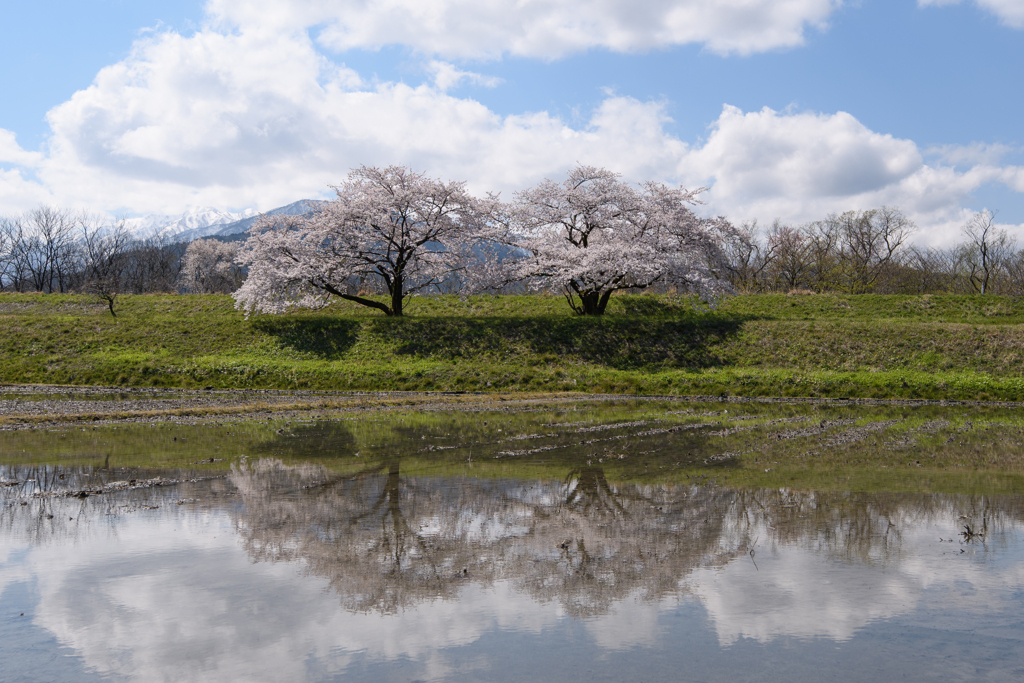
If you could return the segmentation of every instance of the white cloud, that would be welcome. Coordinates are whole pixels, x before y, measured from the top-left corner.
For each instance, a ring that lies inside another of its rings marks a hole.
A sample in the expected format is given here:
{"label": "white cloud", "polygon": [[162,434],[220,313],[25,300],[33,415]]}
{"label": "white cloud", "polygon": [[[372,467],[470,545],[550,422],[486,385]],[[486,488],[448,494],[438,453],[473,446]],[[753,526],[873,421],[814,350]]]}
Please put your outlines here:
{"label": "white cloud", "polygon": [[438,90],[445,91],[458,87],[464,82],[489,88],[494,88],[501,84],[502,79],[462,70],[449,63],[437,60],[431,60],[427,65],[426,69],[433,77],[433,81]]}
{"label": "white cloud", "polygon": [[24,151],[17,142],[14,132],[3,129],[0,129],[0,163],[11,163],[23,166],[31,167],[37,165],[42,159],[42,155],[36,152]]}
{"label": "white cloud", "polygon": [[363,0],[209,0],[208,13],[221,22],[243,28],[272,26],[290,29],[318,26],[321,45],[338,51],[402,44],[420,53],[453,58],[496,58],[505,54],[552,59],[596,48],[620,52],[640,52],[686,44],[699,44],[714,52],[746,54],[801,45],[808,27],[822,28],[843,0],[650,0],[640,3],[623,0],[395,0],[374,3]]}
{"label": "white cloud", "polygon": [[927,155],[937,157],[940,161],[954,166],[963,165],[999,165],[1004,157],[1016,150],[1012,147],[998,143],[989,144],[978,142],[974,142],[967,145],[945,145],[933,146],[923,151]]}
{"label": "white cloud", "polygon": [[800,201],[854,196],[877,191],[898,182],[922,166],[921,157],[914,143],[870,131],[849,114],[842,112],[832,115],[810,113],[780,114],[768,108],[746,114],[734,107],[726,106],[705,146],[692,156],[696,168],[713,172],[716,177],[716,196],[733,201],[746,201],[776,197],[786,197]]}
{"label": "white cloud", "polygon": [[999,170],[999,178],[1002,183],[1014,190],[1018,192],[1024,193],[1024,167],[1017,166],[1015,167],[1007,167]]}
{"label": "white cloud", "polygon": [[[1013,28],[1024,29],[1024,1],[1020,0],[974,0],[975,5],[997,16],[1003,24]],[[941,6],[959,4],[962,0],[918,0],[918,5],[922,7],[931,6]]]}
{"label": "white cloud", "polygon": [[35,181],[25,178],[20,168],[7,170],[0,168],[0,215],[21,213],[37,207],[42,204],[50,204],[57,203],[57,199],[46,187]]}
{"label": "white cloud", "polygon": [[[41,153],[24,150],[20,147],[13,132],[0,128],[0,211],[7,213],[21,213],[42,204],[51,203],[54,197],[43,185],[26,177],[26,171],[30,172],[46,160]],[[2,165],[10,165],[15,167],[4,169]]]}
{"label": "white cloud", "polygon": [[[954,240],[964,219],[963,204],[969,200],[972,192],[987,183],[1000,182],[1014,189],[1021,180],[1021,170],[1014,167],[999,167],[975,158],[976,163],[961,171],[948,163],[926,164],[915,142],[871,131],[848,113],[825,114],[811,113],[782,114],[767,108],[747,113],[726,105],[704,146],[693,151],[686,159],[687,175],[691,184],[710,184],[710,205],[735,219],[778,218],[792,222],[810,221],[836,211],[864,209],[884,205],[897,205],[928,231],[922,238],[934,244]],[[969,161],[969,155],[962,150],[955,161]]]}
{"label": "white cloud", "polygon": [[609,93],[583,122],[571,124],[544,111],[501,116],[477,101],[445,92],[463,81],[489,85],[486,78],[435,60],[426,66],[433,80],[419,85],[364,82],[357,73],[324,57],[304,30],[280,33],[248,29],[223,33],[209,27],[188,37],[171,32],[140,39],[127,59],[101,70],[93,84],[47,114],[52,131],[45,155],[22,150],[7,131],[0,131],[0,159],[17,166],[0,172],[0,213],[18,212],[43,201],[98,211],[176,214],[188,206],[214,206],[222,210],[269,209],[306,197],[325,196],[351,167],[361,164],[404,163],[438,177],[469,179],[472,191],[498,190],[507,194],[581,163],[612,167],[629,180],[657,179],[711,187],[707,210],[741,219],[809,221],[832,212],[890,204],[902,207],[937,241],[955,238],[972,191],[991,182],[1024,192],[1024,168],[1000,165],[999,146],[931,149],[927,159],[914,142],[871,130],[847,113],[744,111],[726,105],[702,142],[693,146],[670,132],[666,102],[638,100]]}
{"label": "white cloud", "polygon": [[[648,177],[673,164],[686,150],[684,143],[664,135],[664,105],[614,97],[606,98],[583,128],[574,128],[544,112],[501,117],[475,100],[450,96],[433,84],[382,83],[367,88],[353,71],[338,67],[317,53],[311,40],[302,32],[272,38],[254,33],[223,34],[207,30],[187,38],[171,32],[138,42],[130,58],[102,70],[91,86],[47,114],[53,132],[49,155],[38,163],[42,187],[51,188],[63,203],[107,210],[126,207],[139,212],[178,213],[187,204],[232,209],[254,206],[265,209],[325,191],[357,164],[407,163],[436,175],[472,179],[475,191],[515,189],[566,169],[578,161],[616,167],[631,177]],[[441,68],[436,79],[445,87],[472,74]]]}

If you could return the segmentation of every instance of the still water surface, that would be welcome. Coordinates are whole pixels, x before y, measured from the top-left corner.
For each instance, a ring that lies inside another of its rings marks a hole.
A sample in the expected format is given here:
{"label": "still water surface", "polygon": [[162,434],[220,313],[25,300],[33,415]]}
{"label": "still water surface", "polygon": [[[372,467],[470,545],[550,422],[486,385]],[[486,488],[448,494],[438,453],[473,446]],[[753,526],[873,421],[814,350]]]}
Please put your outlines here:
{"label": "still water surface", "polygon": [[[0,435],[0,680],[678,681],[1024,680],[1024,497],[999,484],[938,492],[889,482],[887,490],[844,490],[843,486],[739,486],[731,483],[757,447],[760,464],[785,468],[788,458],[889,448],[890,460],[912,465],[921,457],[953,458],[936,444],[970,443],[997,460],[1020,454],[1020,431],[1012,413],[974,414],[781,406],[746,407],[730,414],[717,406],[638,404],[580,409],[373,417],[280,424],[134,425]],[[982,446],[963,428],[986,421]]]}

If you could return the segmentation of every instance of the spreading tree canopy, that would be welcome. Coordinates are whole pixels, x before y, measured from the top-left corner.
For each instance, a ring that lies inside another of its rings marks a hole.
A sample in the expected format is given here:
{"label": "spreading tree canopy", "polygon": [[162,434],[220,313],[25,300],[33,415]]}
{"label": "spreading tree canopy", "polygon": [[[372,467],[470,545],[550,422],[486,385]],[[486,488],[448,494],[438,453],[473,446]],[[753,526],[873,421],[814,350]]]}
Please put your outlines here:
{"label": "spreading tree canopy", "polygon": [[659,284],[680,288],[713,303],[729,287],[716,275],[724,257],[722,249],[723,236],[733,228],[724,218],[705,219],[697,216],[691,208],[701,190],[691,191],[654,182],[643,183],[638,190],[620,181],[617,174],[602,168],[578,166],[560,183],[549,180],[518,194],[505,209],[507,239],[519,257],[508,262],[511,278],[538,288],[558,288],[576,313],[588,315],[603,315],[610,297],[615,291],[646,288]]}
{"label": "spreading tree canopy", "polygon": [[[437,181],[398,165],[382,169],[364,166],[351,171],[345,183],[335,188],[337,198],[320,206],[308,216],[266,217],[257,222],[237,259],[248,268],[248,279],[235,294],[236,306],[248,312],[282,312],[294,306],[319,308],[334,296],[380,310],[389,316],[402,316],[405,296],[441,284],[458,266],[461,254],[481,222],[478,202],[464,190],[464,183]],[[361,295],[358,283],[366,280],[382,283],[389,295],[387,302]]]}

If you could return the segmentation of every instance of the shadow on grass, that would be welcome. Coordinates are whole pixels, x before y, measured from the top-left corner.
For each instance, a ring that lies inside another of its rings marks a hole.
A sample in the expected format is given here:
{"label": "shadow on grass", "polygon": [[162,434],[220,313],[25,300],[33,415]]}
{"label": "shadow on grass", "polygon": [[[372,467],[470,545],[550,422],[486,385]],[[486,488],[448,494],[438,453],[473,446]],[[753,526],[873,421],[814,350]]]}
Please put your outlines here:
{"label": "shadow on grass", "polygon": [[340,358],[356,343],[362,322],[352,320],[318,316],[316,317],[288,318],[267,317],[258,319],[253,324],[254,330],[275,337],[284,345],[301,352],[313,354],[325,360],[332,360]]}
{"label": "shadow on grass", "polygon": [[436,319],[374,320],[367,323],[373,334],[396,342],[398,354],[451,361],[475,359],[497,361],[510,360],[523,356],[540,364],[562,365],[576,361],[624,370],[661,367],[700,369],[725,365],[724,348],[729,340],[740,332],[744,320],[736,318],[712,317],[686,320],[552,317],[548,318],[440,318]]}
{"label": "shadow on grass", "polygon": [[609,312],[615,315],[642,316],[692,316],[694,312],[693,304],[685,299],[658,297],[643,295],[632,295],[613,298],[610,303]]}

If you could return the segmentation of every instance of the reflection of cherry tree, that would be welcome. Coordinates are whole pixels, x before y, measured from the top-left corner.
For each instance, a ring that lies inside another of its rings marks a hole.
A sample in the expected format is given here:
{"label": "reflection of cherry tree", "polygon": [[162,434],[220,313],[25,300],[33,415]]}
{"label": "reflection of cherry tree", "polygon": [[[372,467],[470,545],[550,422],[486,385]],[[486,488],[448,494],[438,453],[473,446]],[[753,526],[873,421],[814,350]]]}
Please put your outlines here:
{"label": "reflection of cherry tree", "polygon": [[725,489],[662,485],[610,484],[602,467],[586,466],[575,469],[564,479],[557,504],[546,506],[531,528],[532,545],[523,556],[523,571],[512,579],[537,598],[560,601],[571,615],[588,616],[604,613],[614,602],[633,594],[652,601],[678,590],[681,579],[696,567],[719,563],[726,559],[720,551],[721,516],[713,514],[714,509],[727,506],[735,494]]}
{"label": "reflection of cherry tree", "polygon": [[734,494],[721,489],[675,486],[612,485],[597,466],[578,469],[563,482],[516,482],[470,479],[401,478],[398,463],[375,465],[353,476],[340,477],[311,464],[291,467],[267,458],[233,469],[231,478],[243,495],[245,510],[236,522],[248,551],[258,560],[301,559],[312,573],[327,576],[347,607],[391,612],[424,599],[453,597],[467,580],[486,584],[503,579],[540,599],[560,601],[571,614],[596,614],[635,591],[652,600],[677,589],[680,579],[694,567],[717,561],[719,518],[710,514],[712,508],[724,506]]}
{"label": "reflection of cherry tree", "polygon": [[[392,612],[414,602],[434,597],[452,597],[467,575],[481,576],[486,563],[474,551],[473,540],[452,531],[449,520],[458,514],[460,497],[446,499],[422,483],[403,480],[398,462],[371,465],[354,475],[340,477],[317,465],[286,466],[277,460],[264,459],[232,468],[231,479],[244,496],[245,512],[236,523],[248,551],[259,560],[302,559],[311,573],[326,576],[348,607]],[[434,522],[446,525],[445,529],[431,527]]]}
{"label": "reflection of cherry tree", "polygon": [[687,574],[700,567],[721,566],[751,551],[799,543],[846,562],[871,564],[899,559],[903,528],[933,520],[957,520],[961,514],[983,514],[990,528],[1024,518],[1024,507],[1019,501],[962,496],[863,494],[777,490],[730,490],[717,487],[610,482],[600,466],[577,467],[561,480],[531,482],[462,478],[403,477],[397,460],[369,465],[356,475],[340,476],[315,465],[288,466],[277,460],[263,459],[234,468],[230,478],[242,494],[245,509],[238,509],[236,525],[250,554],[258,560],[300,560],[312,574],[326,577],[345,605],[353,609],[393,612],[425,600],[454,598],[467,582],[488,585],[501,580],[539,600],[559,602],[569,615],[600,615],[628,596],[653,601],[682,590]]}

